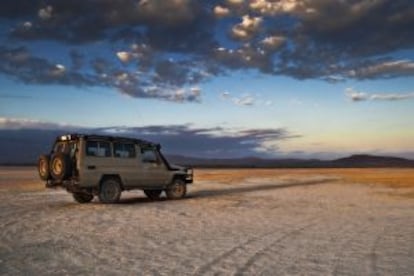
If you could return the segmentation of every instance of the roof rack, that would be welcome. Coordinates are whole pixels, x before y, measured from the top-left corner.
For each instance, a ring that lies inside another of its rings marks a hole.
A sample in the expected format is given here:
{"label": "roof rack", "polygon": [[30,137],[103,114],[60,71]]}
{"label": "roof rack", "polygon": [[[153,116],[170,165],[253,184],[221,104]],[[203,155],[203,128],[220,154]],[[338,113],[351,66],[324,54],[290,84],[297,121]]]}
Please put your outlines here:
{"label": "roof rack", "polygon": [[96,134],[74,133],[70,133],[72,134],[67,134],[58,136],[56,139],[58,141],[69,141],[79,139],[79,138],[92,139],[108,141],[118,141],[129,142],[147,146],[154,147],[160,147],[160,145],[159,144],[144,140],[136,138],[117,136],[106,135]]}

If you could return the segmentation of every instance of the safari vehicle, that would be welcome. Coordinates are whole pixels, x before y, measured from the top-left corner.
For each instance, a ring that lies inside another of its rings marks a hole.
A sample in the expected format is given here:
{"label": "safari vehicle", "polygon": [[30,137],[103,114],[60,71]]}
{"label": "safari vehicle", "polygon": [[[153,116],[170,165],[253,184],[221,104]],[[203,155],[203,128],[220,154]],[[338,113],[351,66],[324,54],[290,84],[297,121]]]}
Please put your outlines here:
{"label": "safari vehicle", "polygon": [[80,203],[90,202],[96,194],[102,203],[116,203],[120,198],[122,191],[126,190],[139,189],[143,190],[146,196],[151,199],[158,199],[164,190],[168,199],[178,199],[186,196],[187,184],[193,183],[193,173],[192,169],[170,165],[160,151],[160,145],[143,140],[128,138],[97,135],[75,134],[70,134],[57,137],[50,154],[39,156],[38,169],[40,178],[46,182],[46,187],[64,187],[68,192],[72,193],[75,200]]}

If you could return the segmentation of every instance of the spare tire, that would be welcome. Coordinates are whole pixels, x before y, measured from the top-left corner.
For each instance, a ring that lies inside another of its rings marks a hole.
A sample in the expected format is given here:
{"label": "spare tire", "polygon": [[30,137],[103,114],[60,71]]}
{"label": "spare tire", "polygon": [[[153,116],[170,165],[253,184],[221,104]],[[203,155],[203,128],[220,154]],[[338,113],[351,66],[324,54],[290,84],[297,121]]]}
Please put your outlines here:
{"label": "spare tire", "polygon": [[49,163],[50,159],[48,155],[41,155],[38,160],[38,170],[39,176],[41,179],[46,181],[50,179],[50,174]]}
{"label": "spare tire", "polygon": [[72,171],[72,164],[70,156],[67,154],[61,153],[59,152],[52,156],[51,160],[50,161],[50,173],[53,179],[57,180],[58,181],[62,181],[66,179],[71,175]]}

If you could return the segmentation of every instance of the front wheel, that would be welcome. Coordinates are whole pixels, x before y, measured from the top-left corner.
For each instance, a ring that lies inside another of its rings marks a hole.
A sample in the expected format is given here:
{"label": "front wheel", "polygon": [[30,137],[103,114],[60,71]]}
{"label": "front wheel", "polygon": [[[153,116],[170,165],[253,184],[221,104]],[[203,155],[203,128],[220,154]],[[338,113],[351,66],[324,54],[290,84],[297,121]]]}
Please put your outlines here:
{"label": "front wheel", "polygon": [[94,196],[92,194],[84,193],[73,193],[73,197],[76,202],[83,204],[83,203],[87,203],[91,202]]}
{"label": "front wheel", "polygon": [[100,188],[98,196],[101,203],[115,203],[119,201],[122,192],[121,185],[119,180],[114,178],[108,178],[103,181]]}
{"label": "front wheel", "polygon": [[166,192],[166,194],[168,199],[174,199],[172,200],[183,198],[186,194],[186,183],[181,179],[176,179],[167,187]]}

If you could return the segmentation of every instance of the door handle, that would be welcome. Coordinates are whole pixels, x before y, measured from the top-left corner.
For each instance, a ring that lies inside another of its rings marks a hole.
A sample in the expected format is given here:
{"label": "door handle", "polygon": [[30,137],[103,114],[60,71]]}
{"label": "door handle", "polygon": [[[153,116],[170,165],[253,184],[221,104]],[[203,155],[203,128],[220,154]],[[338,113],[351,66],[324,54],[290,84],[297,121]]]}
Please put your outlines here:
{"label": "door handle", "polygon": [[95,165],[90,165],[86,167],[88,168],[87,169],[93,170],[97,168],[96,167]]}

